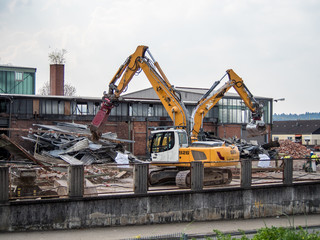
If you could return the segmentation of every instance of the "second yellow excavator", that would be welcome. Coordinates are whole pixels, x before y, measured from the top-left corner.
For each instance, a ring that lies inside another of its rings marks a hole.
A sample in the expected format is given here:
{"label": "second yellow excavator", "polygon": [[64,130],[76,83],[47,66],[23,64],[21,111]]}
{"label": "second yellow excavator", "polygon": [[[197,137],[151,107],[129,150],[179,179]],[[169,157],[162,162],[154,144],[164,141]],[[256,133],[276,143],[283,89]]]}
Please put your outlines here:
{"label": "second yellow excavator", "polygon": [[[153,185],[174,180],[179,187],[188,187],[190,184],[190,162],[195,161],[202,161],[204,165],[204,185],[212,185],[231,183],[232,175],[231,171],[228,167],[237,165],[239,158],[239,151],[237,147],[222,141],[209,141],[203,142],[197,141],[191,141],[191,136],[194,140],[196,139],[202,125],[203,118],[213,105],[206,107],[200,103],[208,102],[209,99],[213,99],[209,93],[203,100],[198,102],[198,108],[192,118],[181,99],[180,94],[169,82],[159,65],[155,60],[146,46],[138,46],[136,50],[121,66],[109,84],[109,91],[104,94],[103,100],[99,111],[93,120],[90,127],[91,132],[94,139],[98,139],[104,131],[105,124],[112,108],[116,106],[121,94],[131,81],[134,75],[142,70],[144,72],[163,105],[174,123],[174,128],[152,131],[149,143],[149,149],[151,156],[151,164],[160,167],[149,173],[149,183]],[[256,108],[252,107],[250,111],[258,112]],[[151,58],[146,57],[147,52]]]}
{"label": "second yellow excavator", "polygon": [[[210,109],[212,109],[225,94],[227,92],[232,88],[234,88],[241,98],[246,106],[250,109],[251,113],[251,122],[247,124],[246,129],[251,137],[258,136],[266,134],[266,126],[264,121],[262,121],[263,111],[263,106],[257,101],[249,90],[246,86],[241,78],[230,68],[226,73],[220,80],[215,82],[207,92],[201,97],[193,111],[191,115],[191,136],[192,140],[197,140],[202,137],[201,133],[203,132],[203,119]],[[226,82],[218,90],[214,91],[214,90],[220,83],[227,74],[230,79]]]}

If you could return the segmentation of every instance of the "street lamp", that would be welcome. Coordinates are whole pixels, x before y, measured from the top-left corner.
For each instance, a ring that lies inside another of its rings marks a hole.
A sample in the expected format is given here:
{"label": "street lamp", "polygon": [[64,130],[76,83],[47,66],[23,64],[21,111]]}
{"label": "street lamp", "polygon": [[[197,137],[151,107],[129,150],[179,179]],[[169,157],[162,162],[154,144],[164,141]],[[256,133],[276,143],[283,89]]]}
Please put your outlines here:
{"label": "street lamp", "polygon": [[[280,98],[276,99],[273,99],[273,101],[277,103],[277,102],[281,101],[285,101],[285,98]],[[273,139],[273,135],[271,131],[271,139]],[[272,121],[273,123],[273,118]]]}
{"label": "street lamp", "polygon": [[274,99],[275,102],[281,101],[285,101],[285,98],[281,98],[277,99]]}

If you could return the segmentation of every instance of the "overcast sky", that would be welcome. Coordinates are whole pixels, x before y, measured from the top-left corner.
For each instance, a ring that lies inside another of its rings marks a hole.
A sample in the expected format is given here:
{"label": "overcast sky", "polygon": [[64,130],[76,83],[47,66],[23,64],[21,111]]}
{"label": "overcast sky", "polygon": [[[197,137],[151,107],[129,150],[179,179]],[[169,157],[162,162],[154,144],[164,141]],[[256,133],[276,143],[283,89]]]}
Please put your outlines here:
{"label": "overcast sky", "polygon": [[[93,0],[89,1],[75,0],[0,0],[0,64],[11,64],[15,66],[33,67],[37,69],[36,78],[37,91],[49,78],[49,64],[48,53],[58,49],[66,49],[65,81],[76,87],[78,96],[101,97],[109,82],[119,67],[129,55],[133,53],[138,45],[147,45],[155,58],[159,63],[172,84],[176,86],[208,88],[223,76],[226,70],[231,68],[241,77],[254,95],[273,98],[285,98],[285,101],[274,103],[274,113],[294,113],[319,112],[320,72],[319,68],[320,56],[320,0],[211,0]],[[151,86],[142,73],[138,77],[134,78],[129,86],[128,93]]]}

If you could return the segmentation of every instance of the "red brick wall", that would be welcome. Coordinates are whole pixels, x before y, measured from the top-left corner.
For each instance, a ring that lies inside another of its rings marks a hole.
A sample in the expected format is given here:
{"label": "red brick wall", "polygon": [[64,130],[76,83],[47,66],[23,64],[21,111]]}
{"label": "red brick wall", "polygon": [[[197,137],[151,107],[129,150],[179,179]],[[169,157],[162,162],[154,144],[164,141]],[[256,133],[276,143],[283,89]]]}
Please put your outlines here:
{"label": "red brick wall", "polygon": [[216,134],[217,134],[216,130],[217,132],[216,126],[211,123],[204,123],[203,127],[205,132],[212,132]]}
{"label": "red brick wall", "polygon": [[133,154],[137,155],[141,155],[141,156],[146,154],[146,136],[147,132],[146,127],[146,122],[132,122],[134,131],[134,136],[133,136],[135,143],[134,142],[134,147]]}
{"label": "red brick wall", "polygon": [[[38,128],[32,125],[34,124],[40,124],[53,125],[53,122],[51,121],[47,121],[34,119],[30,120],[26,120],[12,119],[11,124],[11,128],[16,128],[24,130],[32,128],[32,129],[36,129]],[[17,143],[23,147],[27,150],[31,152],[33,149],[34,144],[21,138],[21,136],[27,137],[28,133],[27,131],[11,131],[10,136],[10,137],[13,141]]]}
{"label": "red brick wall", "polygon": [[218,127],[218,137],[223,138],[230,138],[234,137],[241,138],[241,125],[227,125],[225,124]]}

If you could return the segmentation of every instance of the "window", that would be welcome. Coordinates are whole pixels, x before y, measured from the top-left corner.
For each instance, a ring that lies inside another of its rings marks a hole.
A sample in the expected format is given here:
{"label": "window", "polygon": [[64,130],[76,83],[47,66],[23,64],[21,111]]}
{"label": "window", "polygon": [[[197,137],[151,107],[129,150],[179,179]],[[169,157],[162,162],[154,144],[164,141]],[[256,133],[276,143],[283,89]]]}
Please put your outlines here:
{"label": "window", "polygon": [[15,72],[15,81],[23,81],[23,72]]}
{"label": "window", "polygon": [[185,132],[178,132],[179,141],[179,145],[181,146],[183,145],[187,145],[188,143],[187,136]]}
{"label": "window", "polygon": [[88,115],[88,107],[86,103],[77,103],[76,114],[77,115]]}
{"label": "window", "polygon": [[7,111],[7,102],[5,101],[1,101],[0,104],[0,113],[6,113]]}
{"label": "window", "polygon": [[157,133],[153,136],[151,146],[151,153],[162,152],[172,149],[174,145],[174,132],[160,132],[158,133]]}
{"label": "window", "polygon": [[148,116],[154,116],[153,104],[149,104],[148,111]]}

